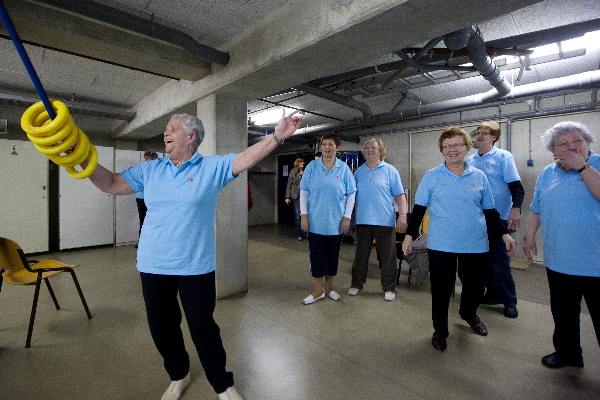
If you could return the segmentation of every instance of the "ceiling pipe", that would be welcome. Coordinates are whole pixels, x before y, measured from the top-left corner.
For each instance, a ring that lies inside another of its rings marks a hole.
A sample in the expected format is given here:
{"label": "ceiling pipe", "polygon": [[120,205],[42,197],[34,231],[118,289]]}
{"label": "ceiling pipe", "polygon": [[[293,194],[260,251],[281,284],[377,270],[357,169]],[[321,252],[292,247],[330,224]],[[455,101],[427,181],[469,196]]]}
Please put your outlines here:
{"label": "ceiling pipe", "polygon": [[356,109],[362,112],[364,118],[372,117],[372,112],[370,108],[367,104],[357,101],[352,98],[341,95],[321,88],[315,85],[304,83],[306,84],[295,85],[294,88],[318,97],[323,98],[336,103],[341,104],[350,108]]}
{"label": "ceiling pipe", "polygon": [[138,16],[127,13],[119,9],[94,1],[68,0],[32,0],[33,2],[52,7],[68,12],[73,13],[123,29],[178,46],[203,60],[222,65],[228,64],[229,60],[229,54],[215,49],[197,42],[194,38],[187,34]]}
{"label": "ceiling pipe", "polygon": [[[69,105],[69,109],[72,113],[109,119],[123,120],[124,121],[130,122],[135,119],[136,113],[134,112],[129,112],[93,104],[87,105],[79,103],[75,105]],[[0,104],[21,107],[28,107],[38,102],[39,99],[32,97],[21,96],[12,94],[0,93]],[[72,103],[66,99],[62,100],[67,104]]]}
{"label": "ceiling pipe", "polygon": [[508,95],[513,87],[505,79],[503,75],[490,56],[488,56],[485,43],[481,35],[478,27],[472,26],[450,33],[444,37],[444,44],[451,50],[457,50],[465,48],[473,65],[480,73],[496,90],[489,91],[483,94],[487,100]]}
{"label": "ceiling pipe", "polygon": [[[492,97],[485,93],[473,95],[415,107],[390,113],[378,114],[364,120],[353,120],[298,129],[301,134],[312,134],[327,130],[340,131],[393,123],[440,114],[455,110],[485,105]],[[542,95],[559,91],[579,89],[580,90],[600,87],[600,69],[577,74],[516,87],[507,95],[494,100],[509,100],[532,96]]]}

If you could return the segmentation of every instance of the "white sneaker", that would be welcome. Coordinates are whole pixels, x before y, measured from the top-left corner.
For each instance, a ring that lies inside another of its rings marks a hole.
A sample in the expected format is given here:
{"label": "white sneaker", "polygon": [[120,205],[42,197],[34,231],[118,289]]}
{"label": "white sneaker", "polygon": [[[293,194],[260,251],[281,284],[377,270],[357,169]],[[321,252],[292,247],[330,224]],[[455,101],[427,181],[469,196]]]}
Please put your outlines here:
{"label": "white sneaker", "polygon": [[395,292],[387,291],[384,294],[384,299],[387,301],[394,301],[396,296]]}
{"label": "white sneaker", "polygon": [[347,294],[351,296],[357,296],[360,290],[360,289],[353,287],[351,287],[347,289]]}
{"label": "white sneaker", "polygon": [[242,396],[238,393],[234,386],[230,387],[226,390],[226,391],[219,394],[218,395],[219,400],[244,400]]}
{"label": "white sneaker", "polygon": [[182,393],[189,384],[190,382],[190,374],[188,373],[182,380],[172,381],[166,390],[162,395],[161,400],[177,400],[181,398]]}

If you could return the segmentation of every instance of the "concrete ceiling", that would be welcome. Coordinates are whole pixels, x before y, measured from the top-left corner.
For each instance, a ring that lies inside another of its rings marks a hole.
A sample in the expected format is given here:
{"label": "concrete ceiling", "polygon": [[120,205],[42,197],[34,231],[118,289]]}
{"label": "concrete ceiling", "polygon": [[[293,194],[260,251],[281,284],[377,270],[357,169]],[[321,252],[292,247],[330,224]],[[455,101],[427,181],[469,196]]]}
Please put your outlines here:
{"label": "concrete ceiling", "polygon": [[[197,73],[201,78],[190,80],[168,78],[173,74],[154,71],[188,52],[174,44],[149,38],[53,7],[47,13],[40,10],[45,2],[5,0],[9,13],[16,15],[15,24],[26,40],[38,44],[25,46],[48,93],[72,104],[137,114],[133,122],[85,115],[74,116],[79,124],[94,135],[135,140],[147,139],[161,132],[165,116],[177,109],[193,111],[194,100],[215,92],[234,93],[247,99],[250,115],[273,104],[256,100],[302,83],[368,66],[399,60],[392,52],[403,48],[420,45],[433,38],[474,23],[479,24],[486,42],[522,34],[600,18],[600,0],[547,1],[521,0],[492,1],[396,0],[335,1],[221,0],[194,1],[190,0],[101,0],[102,4],[156,24],[180,31],[200,43],[230,55],[231,61],[224,66],[204,61],[180,63],[182,73]],[[364,90],[369,86],[359,80],[353,83],[364,87],[363,92],[339,92],[366,103],[377,113],[389,111],[408,88],[408,106],[419,101],[434,102],[487,90],[490,86],[477,76],[448,81],[443,78],[445,71],[432,73],[435,83],[419,74],[406,79],[410,86],[395,83],[395,89],[381,92]],[[16,95],[34,97],[35,93],[10,40],[0,38],[0,118],[9,119],[9,125],[14,131],[23,107],[6,100]],[[535,65],[523,73],[521,83],[535,82],[563,75],[598,69],[600,62],[598,50],[581,56]],[[308,124],[315,125],[361,117],[360,111],[311,95],[302,95],[284,104],[312,111],[304,117]],[[48,18],[47,14],[63,13],[42,43],[34,24],[24,24],[29,7],[31,20]],[[58,30],[69,33],[64,45],[57,34]],[[266,99],[276,102],[295,95],[284,95]],[[504,71],[510,78],[519,72],[513,68]],[[82,54],[92,44],[92,38],[95,51]],[[105,37],[95,35],[112,31]],[[169,54],[168,60],[159,54]],[[430,83],[418,83],[424,79]]]}

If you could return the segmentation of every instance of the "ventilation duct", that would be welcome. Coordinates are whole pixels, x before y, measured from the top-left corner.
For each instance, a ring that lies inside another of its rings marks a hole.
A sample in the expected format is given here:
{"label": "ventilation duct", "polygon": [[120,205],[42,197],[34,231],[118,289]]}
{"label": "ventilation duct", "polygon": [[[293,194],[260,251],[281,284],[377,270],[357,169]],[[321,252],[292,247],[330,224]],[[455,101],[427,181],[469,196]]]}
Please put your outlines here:
{"label": "ventilation duct", "polygon": [[449,34],[444,37],[444,43],[449,50],[457,50],[465,48],[473,65],[473,67],[479,71],[483,78],[487,80],[496,90],[489,91],[483,94],[485,101],[498,97],[503,97],[509,94],[513,87],[507,82],[502,74],[491,58],[487,53],[486,46],[478,27],[471,26]]}

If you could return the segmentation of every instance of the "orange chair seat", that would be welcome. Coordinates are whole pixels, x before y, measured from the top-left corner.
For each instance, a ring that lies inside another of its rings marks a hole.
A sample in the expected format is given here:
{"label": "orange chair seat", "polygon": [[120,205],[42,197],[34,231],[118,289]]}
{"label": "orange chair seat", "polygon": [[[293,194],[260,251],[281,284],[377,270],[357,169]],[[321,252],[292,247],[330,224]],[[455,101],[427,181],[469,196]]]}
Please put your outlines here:
{"label": "orange chair seat", "polygon": [[[37,279],[37,273],[30,272],[25,269],[20,269],[16,271],[9,270],[4,272],[3,276],[6,283],[18,285],[24,285],[35,284]],[[34,270],[42,268],[52,268],[67,267],[74,268],[80,265],[74,265],[63,263],[57,260],[43,260],[30,266]],[[42,278],[46,278],[65,271],[49,271],[42,273]]]}

